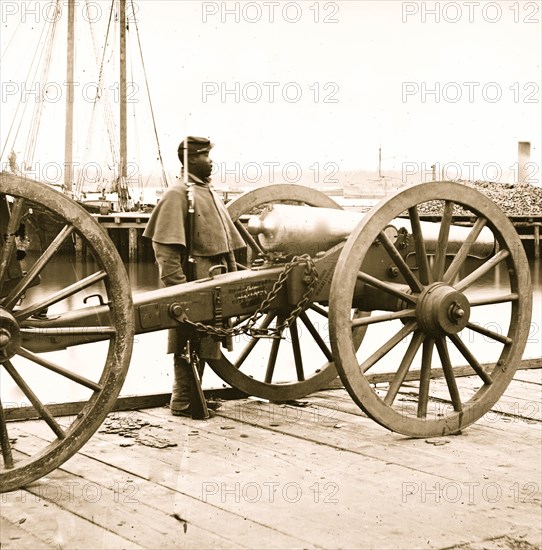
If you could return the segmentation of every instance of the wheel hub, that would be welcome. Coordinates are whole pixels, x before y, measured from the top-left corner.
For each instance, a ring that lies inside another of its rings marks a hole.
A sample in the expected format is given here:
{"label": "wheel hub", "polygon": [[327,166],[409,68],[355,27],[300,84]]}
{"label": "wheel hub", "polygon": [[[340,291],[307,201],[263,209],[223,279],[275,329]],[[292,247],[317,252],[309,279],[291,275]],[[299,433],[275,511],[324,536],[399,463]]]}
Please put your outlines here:
{"label": "wheel hub", "polygon": [[464,294],[443,283],[436,283],[426,288],[420,295],[416,308],[416,315],[419,326],[425,332],[432,335],[437,336],[444,334],[455,334],[461,331],[467,325],[470,315],[470,305],[468,300]]}
{"label": "wheel hub", "polygon": [[3,308],[0,308],[0,361],[4,362],[9,359],[15,354],[21,343],[21,338],[19,326],[12,314]]}

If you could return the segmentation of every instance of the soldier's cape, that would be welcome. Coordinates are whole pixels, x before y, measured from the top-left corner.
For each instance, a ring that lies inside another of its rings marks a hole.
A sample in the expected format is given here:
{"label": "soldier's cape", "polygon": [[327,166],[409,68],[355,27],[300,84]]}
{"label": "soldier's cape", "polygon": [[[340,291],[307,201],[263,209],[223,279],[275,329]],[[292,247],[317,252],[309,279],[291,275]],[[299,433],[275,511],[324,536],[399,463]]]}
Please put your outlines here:
{"label": "soldier's cape", "polygon": [[[194,193],[195,207],[194,232],[192,242],[192,255],[197,256],[214,256],[227,253],[246,246],[229,215],[223,202],[209,186],[198,178],[190,174],[190,179],[194,184],[192,188]],[[158,243],[182,245],[187,248],[187,212],[188,208],[187,187],[180,181],[167,189],[153,211],[143,235]]]}

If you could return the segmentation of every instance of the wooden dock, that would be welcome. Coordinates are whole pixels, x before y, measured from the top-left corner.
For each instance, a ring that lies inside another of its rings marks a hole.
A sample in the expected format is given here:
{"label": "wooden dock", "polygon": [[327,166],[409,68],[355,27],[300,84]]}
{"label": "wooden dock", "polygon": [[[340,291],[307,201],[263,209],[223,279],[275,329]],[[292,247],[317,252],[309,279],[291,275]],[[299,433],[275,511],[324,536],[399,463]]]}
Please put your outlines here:
{"label": "wooden dock", "polygon": [[[2,549],[41,548],[328,548],[393,549],[428,548],[472,550],[487,548],[530,550],[542,547],[542,369],[520,370],[496,407],[461,435],[430,439],[412,439],[391,433],[364,416],[342,387],[318,392],[292,404],[279,404],[253,399],[224,401],[217,417],[208,421],[195,421],[171,416],[165,407],[113,413],[83,449],[57,470],[27,488],[1,495],[0,545]],[[9,434],[17,438],[16,449],[30,451],[47,434],[35,421],[14,422]],[[470,376],[458,379],[460,385],[475,383]]]}
{"label": "wooden dock", "polygon": [[[119,251],[123,260],[132,263],[139,261],[154,259],[150,240],[142,238],[142,235],[150,217],[150,213],[140,212],[120,212],[109,214],[92,214],[93,218],[105,229]],[[81,240],[77,238],[76,245],[76,258],[79,260],[85,259],[87,253]]]}

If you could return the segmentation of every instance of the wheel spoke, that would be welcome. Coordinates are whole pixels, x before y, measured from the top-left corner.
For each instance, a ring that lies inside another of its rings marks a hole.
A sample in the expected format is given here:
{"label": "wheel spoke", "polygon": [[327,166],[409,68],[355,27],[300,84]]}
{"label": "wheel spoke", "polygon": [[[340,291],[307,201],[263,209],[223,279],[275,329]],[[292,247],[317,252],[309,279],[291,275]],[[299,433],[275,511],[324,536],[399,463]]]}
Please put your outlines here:
{"label": "wheel spoke", "polygon": [[243,239],[256,254],[264,254],[263,250],[259,244],[252,236],[247,230],[243,224],[238,220],[234,222],[237,229],[241,235]]}
{"label": "wheel spoke", "polygon": [[0,399],[0,443],[3,457],[4,465],[6,469],[10,469],[14,467],[11,445],[7,429],[7,424],[2,403]]}
{"label": "wheel spoke", "polygon": [[418,404],[417,415],[420,418],[426,418],[427,414],[427,409],[429,398],[429,390],[431,374],[431,363],[435,339],[430,336],[423,341],[422,361],[420,374]]}
{"label": "wheel spoke", "polygon": [[446,200],[440,226],[435,256],[435,260],[433,268],[433,278],[436,282],[442,280],[444,272],[449,235],[449,232],[451,224],[454,207],[454,202]]}
{"label": "wheel spoke", "polygon": [[420,292],[423,290],[423,286],[403,258],[391,240],[385,232],[381,231],[379,236],[379,240],[386,250],[392,260],[398,268],[413,292]]}
{"label": "wheel spoke", "polygon": [[305,378],[303,366],[302,355],[300,346],[298,330],[297,326],[297,322],[295,319],[290,326],[290,333],[292,340],[292,347],[293,351],[296,370],[297,378],[298,381],[302,381],[306,379]]}
{"label": "wheel spoke", "polygon": [[436,345],[443,369],[445,378],[449,391],[454,410],[458,412],[462,410],[462,403],[456,381],[453,371],[453,367],[450,360],[446,343],[445,338],[440,338],[436,340]]}
{"label": "wheel spoke", "polygon": [[[233,366],[239,371],[240,368],[255,346],[260,340],[261,338],[251,337],[251,339],[245,347],[237,359]],[[268,327],[273,320],[277,314],[271,312],[266,315],[259,328],[264,329]]]}
{"label": "wheel spoke", "polygon": [[406,318],[415,316],[415,309],[406,309],[397,312],[387,313],[377,315],[373,315],[352,320],[352,328],[363,326],[371,325],[371,324],[389,321],[397,319]]}
{"label": "wheel spoke", "polygon": [[4,276],[10,262],[15,245],[15,234],[20,226],[24,204],[24,200],[21,198],[16,198],[13,203],[9,220],[7,225],[5,238],[2,249],[0,252],[0,293],[3,286]]}
{"label": "wheel spoke", "polygon": [[469,298],[469,302],[471,307],[472,307],[502,303],[516,301],[519,299],[519,295],[516,293],[512,293],[504,295],[484,296],[478,298]]}
{"label": "wheel spoke", "polygon": [[47,408],[39,399],[24,380],[9,360],[3,363],[3,364],[7,371],[32,404],[40,416],[44,419],[51,429],[59,439],[64,439],[66,435],[62,428],[56,421]]}
{"label": "wheel spoke", "polygon": [[360,366],[361,372],[364,373],[373,366],[407,336],[416,329],[417,325],[416,321],[412,321],[405,325],[391,338],[385,343],[365,361]]}
{"label": "wheel spoke", "polygon": [[306,327],[316,343],[324,354],[329,362],[333,362],[333,357],[331,351],[305,312],[302,312],[299,317]]}
{"label": "wheel spoke", "polygon": [[[264,380],[267,383],[271,383],[273,376],[277,358],[278,354],[279,347],[281,342],[281,338],[277,337],[272,340],[271,349]],[[283,316],[277,316],[277,321],[276,325],[278,326],[283,323],[284,319]]]}
{"label": "wheel spoke", "polygon": [[43,358],[21,347],[17,353],[24,358],[63,376],[94,391],[101,391],[104,387],[80,375],[70,371]]}
{"label": "wheel spoke", "polygon": [[481,217],[477,219],[465,241],[460,248],[454,259],[443,276],[443,281],[447,284],[451,284],[467,258],[470,247],[474,243],[487,222],[485,218]]}
{"label": "wheel spoke", "polygon": [[454,285],[455,289],[459,291],[463,291],[474,283],[484,275],[497,266],[501,262],[509,256],[509,251],[504,249],[499,251],[496,255],[469,274],[469,275],[462,279]]}
{"label": "wheel spoke", "polygon": [[72,233],[74,231],[74,227],[70,225],[65,225],[46,250],[31,268],[23,279],[8,295],[3,302],[3,306],[7,309],[12,309],[19,299],[20,297],[44,268],[48,262]]}
{"label": "wheel spoke", "polygon": [[414,243],[421,282],[426,285],[432,282],[432,275],[429,268],[429,263],[419,217],[417,206],[409,207],[409,216],[411,221]]}
{"label": "wheel spoke", "polygon": [[409,370],[413,360],[420,346],[425,338],[425,335],[422,331],[416,330],[413,335],[406,352],[396,373],[390,385],[387,393],[384,399],[385,403],[390,406],[392,405],[399,390]]}
{"label": "wheel spoke", "polygon": [[493,379],[491,377],[483,368],[478,361],[466,346],[457,334],[453,335],[450,335],[450,339],[465,358],[469,364],[480,378],[482,379],[485,384],[489,385],[493,383]]}
{"label": "wheel spoke", "polygon": [[366,273],[359,271],[357,278],[362,281],[383,291],[398,297],[409,303],[416,304],[417,300],[415,296],[406,293],[391,284],[382,281]]}
{"label": "wheel spoke", "polygon": [[50,306],[102,280],[107,277],[107,273],[104,271],[99,271],[81,280],[76,282],[61,290],[53,294],[41,302],[34,304],[24,309],[18,310],[14,312],[14,316],[17,321],[20,322]]}
{"label": "wheel spoke", "polygon": [[316,304],[312,303],[308,308],[318,313],[326,318],[330,317],[328,311],[321,307]]}
{"label": "wheel spoke", "polygon": [[509,345],[513,343],[512,339],[508,337],[495,332],[485,328],[479,325],[469,322],[465,325],[472,330],[481,334],[488,337],[498,341],[506,345]]}

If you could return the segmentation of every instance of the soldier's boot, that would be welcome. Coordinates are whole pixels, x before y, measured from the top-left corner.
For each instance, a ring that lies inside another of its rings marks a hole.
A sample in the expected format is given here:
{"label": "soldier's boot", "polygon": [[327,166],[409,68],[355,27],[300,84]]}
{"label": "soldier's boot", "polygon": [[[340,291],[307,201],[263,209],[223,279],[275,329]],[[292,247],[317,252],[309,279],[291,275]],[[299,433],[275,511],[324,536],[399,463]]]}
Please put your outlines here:
{"label": "soldier's boot", "polygon": [[214,411],[208,409],[216,409],[220,405],[217,403],[208,403],[205,399],[201,385],[204,363],[198,360],[197,356],[192,355],[193,364],[189,363],[186,358],[190,356],[190,345],[188,344],[187,349],[188,353],[174,356],[174,377],[172,393],[170,404],[170,410],[174,416],[180,416],[191,417],[195,419],[205,419],[216,416]]}
{"label": "soldier's boot", "polygon": [[174,355],[174,376],[171,400],[170,403],[170,409],[173,415],[180,416],[191,416],[191,411],[190,402],[192,390],[192,370],[188,361],[182,355]]}

